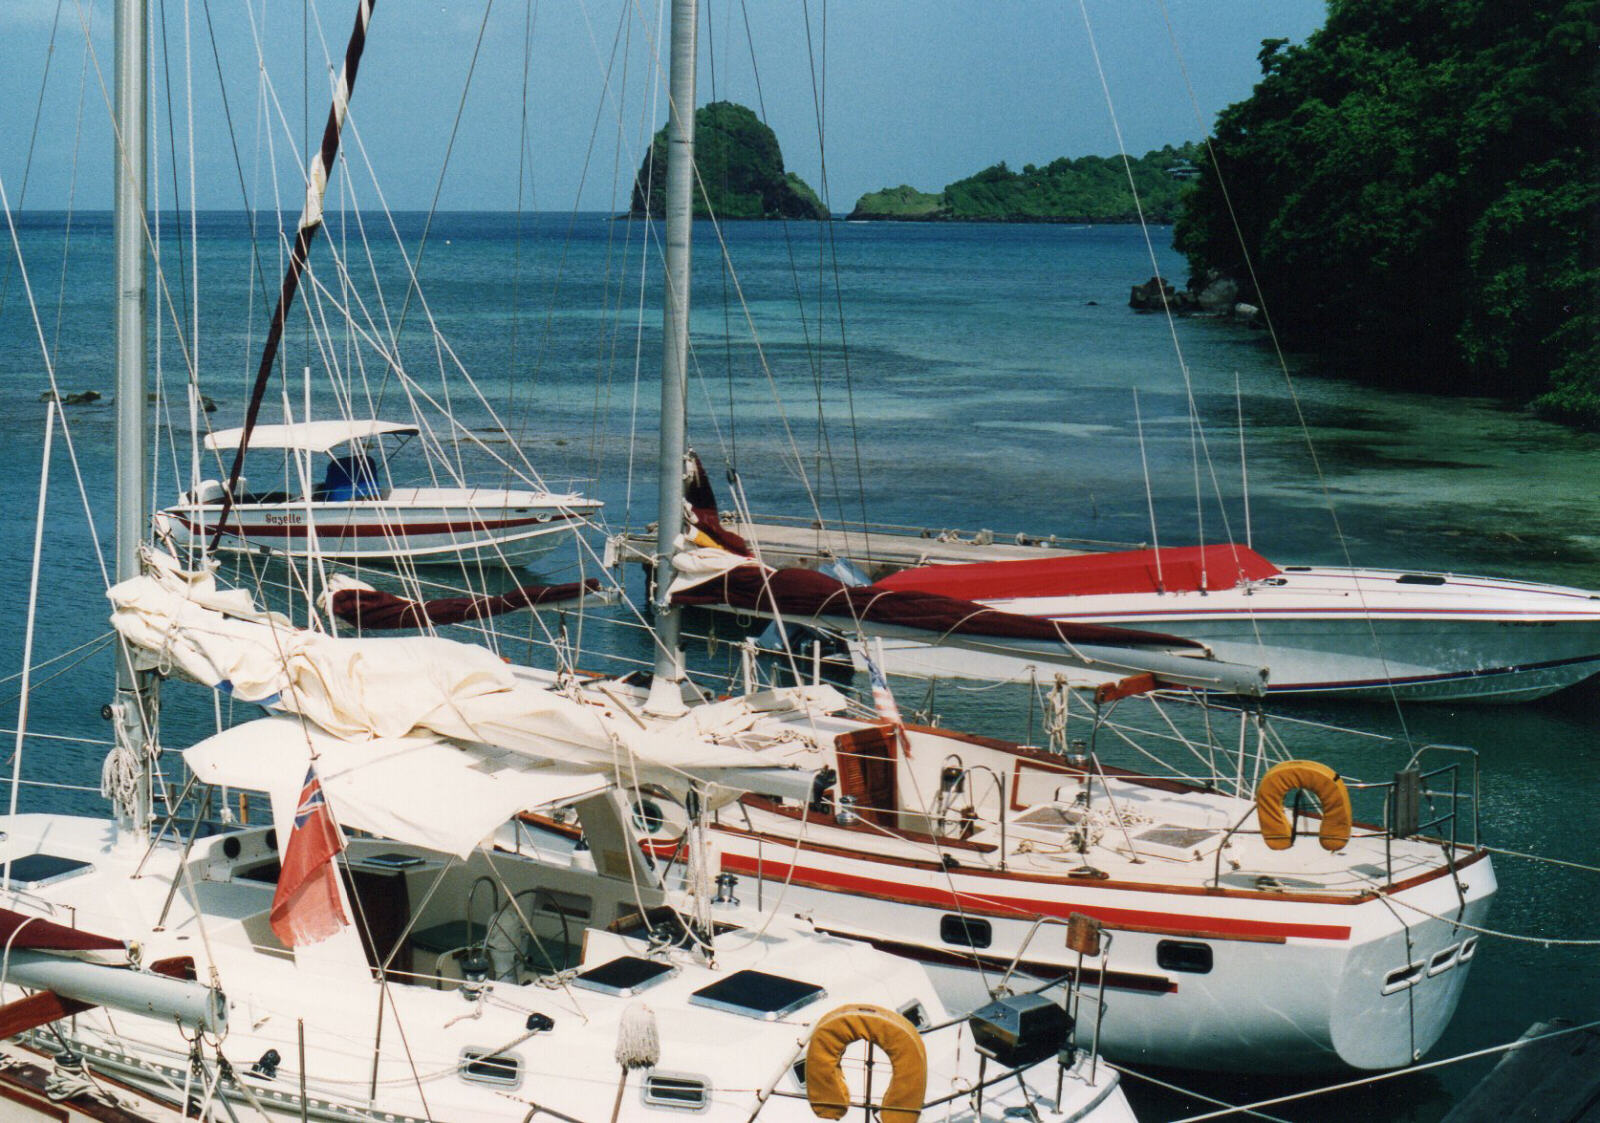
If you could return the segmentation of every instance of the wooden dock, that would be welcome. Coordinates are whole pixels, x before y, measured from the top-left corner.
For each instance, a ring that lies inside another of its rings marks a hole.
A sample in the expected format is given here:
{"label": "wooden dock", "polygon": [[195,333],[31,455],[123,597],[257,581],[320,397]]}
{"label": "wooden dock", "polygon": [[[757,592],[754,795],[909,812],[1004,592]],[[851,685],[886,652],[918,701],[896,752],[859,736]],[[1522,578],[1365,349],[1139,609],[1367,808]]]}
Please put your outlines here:
{"label": "wooden dock", "polygon": [[[813,569],[834,560],[845,560],[873,580],[902,569],[922,565],[955,564],[1060,557],[1113,548],[1137,548],[1137,544],[1019,535],[1000,537],[988,531],[969,532],[846,524],[840,527],[824,527],[795,520],[761,520],[743,524],[724,516],[724,525],[758,547],[762,560],[775,567],[798,566]],[[642,532],[629,532],[622,537],[619,561],[650,564],[655,548],[654,527]]]}

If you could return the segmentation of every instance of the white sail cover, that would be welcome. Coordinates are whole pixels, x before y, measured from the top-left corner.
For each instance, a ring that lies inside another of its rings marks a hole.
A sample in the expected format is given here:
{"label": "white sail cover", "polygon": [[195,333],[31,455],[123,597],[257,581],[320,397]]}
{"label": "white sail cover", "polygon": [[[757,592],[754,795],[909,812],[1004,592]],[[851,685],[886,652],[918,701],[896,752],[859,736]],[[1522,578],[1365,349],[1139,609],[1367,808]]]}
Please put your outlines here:
{"label": "white sail cover", "polygon": [[[218,590],[211,572],[185,572],[168,556],[149,553],[146,574],[111,588],[114,628],[154,666],[179,673],[245,701],[306,718],[328,734],[347,741],[393,740],[421,732],[463,744],[487,746],[582,771],[649,770],[658,783],[705,770],[800,767],[792,752],[754,747],[725,723],[715,730],[692,721],[648,725],[610,696],[592,692],[576,697],[529,682],[487,649],[436,637],[345,638],[297,628],[286,617],[257,608],[243,592]],[[790,705],[832,705],[838,698],[815,699],[797,690]],[[773,707],[765,705],[747,712],[747,725]]]}
{"label": "white sail cover", "polygon": [[599,773],[576,771],[489,747],[462,745],[426,733],[356,742],[336,737],[297,717],[274,716],[241,724],[189,747],[182,755],[199,780],[269,793],[279,827],[292,821],[312,752],[327,802],[340,825],[463,857],[520,811],[569,802],[608,787],[610,780]]}

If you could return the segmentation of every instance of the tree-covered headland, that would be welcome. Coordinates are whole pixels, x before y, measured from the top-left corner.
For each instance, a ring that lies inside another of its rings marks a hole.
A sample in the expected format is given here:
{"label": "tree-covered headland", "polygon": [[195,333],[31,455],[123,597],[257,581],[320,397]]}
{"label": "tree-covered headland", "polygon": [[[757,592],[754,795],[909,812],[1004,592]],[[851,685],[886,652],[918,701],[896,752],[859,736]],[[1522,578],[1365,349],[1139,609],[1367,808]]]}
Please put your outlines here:
{"label": "tree-covered headland", "polygon": [[1600,107],[1600,0],[1329,0],[1327,24],[1299,47],[1269,39],[1260,53],[1263,76],[1250,98],[1219,114],[1212,147],[1176,227],[1176,242],[1198,277],[1217,269],[1239,280],[1246,299],[1262,301],[1289,344],[1384,362],[1383,376],[1395,386],[1479,390],[1527,402],[1546,415],[1600,429],[1600,168],[1597,164]]}
{"label": "tree-covered headland", "polygon": [[[697,178],[692,190],[695,216],[705,217],[714,212],[719,219],[753,219],[774,218],[825,219],[829,217],[815,192],[796,175],[786,171],[776,134],[748,108],[731,102],[714,102],[695,111],[695,159]],[[636,178],[632,200],[632,213],[659,216],[664,213],[666,154],[666,127],[658,131]]]}
{"label": "tree-covered headland", "polygon": [[[1176,147],[1168,146],[1124,163],[1120,157],[1083,156],[1077,159],[1062,157],[1042,166],[1030,164],[1015,172],[1004,161],[950,184],[938,193],[926,193],[905,185],[864,195],[849,218],[890,220],[1109,223],[1138,222],[1141,206],[1147,222],[1170,223],[1176,217],[1185,185],[1194,174],[1200,151],[1193,143]],[[1129,182],[1130,174],[1138,191],[1137,201]]]}

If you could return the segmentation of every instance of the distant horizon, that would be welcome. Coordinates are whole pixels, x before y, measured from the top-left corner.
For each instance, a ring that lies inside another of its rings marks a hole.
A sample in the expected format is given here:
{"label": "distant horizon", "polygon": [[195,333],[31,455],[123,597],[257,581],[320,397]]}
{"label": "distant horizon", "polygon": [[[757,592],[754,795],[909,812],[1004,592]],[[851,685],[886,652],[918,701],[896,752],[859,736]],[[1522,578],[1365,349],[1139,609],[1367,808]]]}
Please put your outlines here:
{"label": "distant horizon", "polygon": [[[1001,7],[930,9],[912,0],[834,0],[825,12],[762,5],[744,14],[703,9],[698,102],[734,101],[752,108],[778,136],[786,168],[812,185],[832,213],[847,212],[862,195],[903,183],[931,192],[1002,161],[1013,167],[1084,155],[1139,154],[1210,133],[1217,111],[1248,96],[1258,78],[1262,39],[1305,40],[1326,18],[1324,0],[1256,0],[1218,21],[1214,5],[1197,0],[1131,6],[1117,0],[1084,0],[1083,12],[1046,0],[1016,0]],[[544,6],[524,58],[525,16],[518,6],[428,10],[405,4],[376,9],[327,206],[346,200],[376,211],[380,192],[391,211],[621,213],[650,137],[664,123],[666,98],[655,71],[657,15],[626,0],[589,0],[584,6]],[[303,191],[302,161],[326,117],[327,89],[349,29],[349,0],[308,0],[307,4],[230,12],[185,28],[170,4],[153,22],[152,169],[164,212],[174,194],[187,203],[192,179],[198,212],[288,210]],[[101,79],[111,76],[110,19],[103,7],[88,4],[89,48],[79,19],[58,16],[57,0],[0,0],[7,29],[7,59],[0,81],[14,127],[0,153],[0,176],[13,208],[87,212],[110,207],[111,133]]]}

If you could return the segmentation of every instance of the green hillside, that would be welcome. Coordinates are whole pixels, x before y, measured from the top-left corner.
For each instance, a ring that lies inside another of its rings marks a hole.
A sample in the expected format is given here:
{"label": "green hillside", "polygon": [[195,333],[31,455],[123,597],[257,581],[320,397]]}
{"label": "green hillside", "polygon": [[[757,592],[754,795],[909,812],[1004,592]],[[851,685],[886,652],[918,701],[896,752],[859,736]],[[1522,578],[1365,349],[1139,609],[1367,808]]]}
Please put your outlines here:
{"label": "green hillside", "polygon": [[862,196],[851,215],[851,219],[1113,223],[1138,221],[1139,210],[1129,183],[1130,171],[1147,221],[1170,224],[1177,216],[1182,195],[1194,175],[1200,152],[1194,143],[1152,151],[1125,164],[1120,157],[1087,156],[1074,159],[1063,157],[1041,167],[1029,164],[1014,172],[1004,161],[949,185],[936,195],[903,185]]}
{"label": "green hillside", "polygon": [[[1217,120],[1215,143],[1227,197],[1213,168],[1206,164],[1175,235],[1196,276],[1217,268],[1246,284],[1245,298],[1263,303],[1288,343],[1351,357],[1350,370],[1376,367],[1385,384],[1416,389],[1465,389],[1532,403],[1541,413],[1600,429],[1600,168],[1595,123],[1600,120],[1600,1],[1544,0],[1510,5],[1502,0],[1331,0],[1326,25],[1299,47],[1280,40],[1264,42],[1260,57],[1263,75],[1251,98],[1226,109]],[[1251,253],[1248,267],[1234,226],[1234,212]],[[1252,266],[1261,293],[1249,293]]]}

